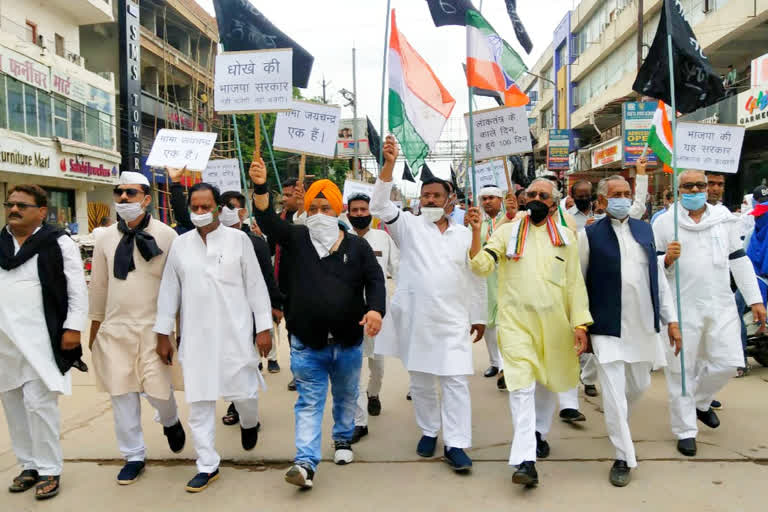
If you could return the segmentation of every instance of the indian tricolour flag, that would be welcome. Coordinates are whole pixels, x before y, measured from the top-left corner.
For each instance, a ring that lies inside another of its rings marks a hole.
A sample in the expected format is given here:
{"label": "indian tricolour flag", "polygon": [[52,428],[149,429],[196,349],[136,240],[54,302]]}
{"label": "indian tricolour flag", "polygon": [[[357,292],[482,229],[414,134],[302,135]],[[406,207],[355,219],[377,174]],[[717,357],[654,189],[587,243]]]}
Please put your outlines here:
{"label": "indian tricolour flag", "polygon": [[498,91],[504,94],[506,106],[526,106],[529,102],[529,98],[517,86],[516,81],[527,69],[523,61],[507,42],[503,40],[479,12],[471,9],[466,12],[467,42],[467,86]]}
{"label": "indian tricolour flag", "polygon": [[663,101],[659,101],[658,106],[655,112],[648,138],[648,147],[657,155],[659,159],[664,165],[664,172],[672,173],[672,168],[673,136],[671,125],[668,117],[666,105]]}
{"label": "indian tricolour flag", "polygon": [[456,102],[438,79],[430,67],[412,47],[398,30],[395,21],[395,12],[393,8],[391,15],[391,34],[389,46],[389,105],[388,110],[389,128],[398,140],[404,155],[413,170],[413,174],[417,175],[430,150],[433,150],[441,135],[444,126],[454,107]]}

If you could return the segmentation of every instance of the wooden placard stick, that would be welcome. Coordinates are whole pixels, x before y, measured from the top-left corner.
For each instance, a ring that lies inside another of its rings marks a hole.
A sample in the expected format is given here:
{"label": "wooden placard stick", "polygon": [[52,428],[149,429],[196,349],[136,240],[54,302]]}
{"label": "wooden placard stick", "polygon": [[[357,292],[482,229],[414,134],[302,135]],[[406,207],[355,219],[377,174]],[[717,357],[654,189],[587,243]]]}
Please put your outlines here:
{"label": "wooden placard stick", "polygon": [[306,161],[306,154],[301,153],[301,156],[299,164],[298,182],[302,184],[304,184],[303,183],[305,179]]}
{"label": "wooden placard stick", "polygon": [[508,194],[513,194],[514,192],[513,188],[509,169],[508,165],[508,161],[507,157],[503,157],[503,161],[505,176],[508,188]]}
{"label": "wooden placard stick", "polygon": [[260,117],[261,117],[258,113],[254,113],[254,144],[255,142],[254,150],[254,154],[257,159],[261,157],[261,136]]}

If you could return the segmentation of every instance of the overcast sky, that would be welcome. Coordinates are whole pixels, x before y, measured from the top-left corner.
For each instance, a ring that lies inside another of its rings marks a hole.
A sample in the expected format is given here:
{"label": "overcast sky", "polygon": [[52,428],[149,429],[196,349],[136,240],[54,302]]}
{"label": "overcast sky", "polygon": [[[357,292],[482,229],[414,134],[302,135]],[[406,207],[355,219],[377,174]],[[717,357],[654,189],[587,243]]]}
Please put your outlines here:
{"label": "overcast sky", "polygon": [[[279,28],[312,53],[315,59],[309,86],[303,93],[308,97],[321,96],[323,76],[329,83],[326,94],[329,103],[344,105],[345,101],[338,91],[343,88],[352,91],[352,46],[357,47],[357,74],[358,116],[368,116],[379,127],[386,8],[387,0],[250,0],[262,13]],[[391,0],[391,6],[395,8],[399,30],[430,65],[436,74],[457,101],[452,117],[459,116],[467,111],[467,88],[461,64],[466,59],[466,37],[464,28],[455,26],[435,27],[432,20],[425,0]],[[569,10],[574,8],[575,0],[518,0],[518,12],[534,44],[532,54],[527,56],[516,39],[503,0],[473,0],[476,7],[482,5],[482,13],[500,34],[524,58],[530,69],[551,41],[554,29]],[[448,177],[449,169],[447,162],[430,164],[430,168],[439,176]],[[488,108],[496,105],[490,98],[478,98],[478,108]],[[215,15],[212,0],[197,0],[211,15]],[[351,109],[344,109],[344,117],[352,117]]]}

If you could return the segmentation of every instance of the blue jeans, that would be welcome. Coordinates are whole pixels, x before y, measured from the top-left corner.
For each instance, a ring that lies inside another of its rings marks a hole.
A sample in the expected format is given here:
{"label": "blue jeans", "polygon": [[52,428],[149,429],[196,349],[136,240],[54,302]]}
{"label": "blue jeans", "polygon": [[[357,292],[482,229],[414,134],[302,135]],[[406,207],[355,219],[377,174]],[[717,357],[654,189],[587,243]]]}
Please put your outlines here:
{"label": "blue jeans", "polygon": [[334,441],[350,441],[354,432],[354,423],[362,360],[362,344],[346,348],[339,345],[330,345],[320,349],[307,348],[296,336],[291,336],[291,369],[296,381],[298,397],[295,407],[295,440],[297,451],[295,462],[307,463],[315,470],[322,456],[322,422],[329,381],[330,379],[333,402],[332,412],[334,421],[332,436]]}
{"label": "blue jeans", "polygon": [[735,294],[735,299],[741,327],[741,337],[743,350],[744,354],[745,366],[746,366],[747,357],[746,353],[747,347],[747,331],[746,326],[744,322],[743,317],[747,305],[743,296],[738,289]]}

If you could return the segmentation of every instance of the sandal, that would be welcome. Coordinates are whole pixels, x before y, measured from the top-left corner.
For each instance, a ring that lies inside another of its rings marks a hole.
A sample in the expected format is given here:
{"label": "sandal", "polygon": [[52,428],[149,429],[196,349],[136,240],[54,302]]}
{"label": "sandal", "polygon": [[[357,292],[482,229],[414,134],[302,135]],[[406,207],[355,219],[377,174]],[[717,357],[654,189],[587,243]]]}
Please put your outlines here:
{"label": "sandal", "polygon": [[13,483],[9,488],[10,493],[18,493],[26,491],[36,485],[39,479],[39,475],[37,470],[23,470],[18,476],[13,479]]}
{"label": "sandal", "polygon": [[52,498],[59,494],[60,488],[60,476],[40,476],[36,489],[35,498],[38,500],[43,500]]}
{"label": "sandal", "polygon": [[231,403],[227,411],[226,415],[222,417],[222,421],[224,425],[230,426],[235,425],[239,423],[239,414],[236,409],[234,403]]}

